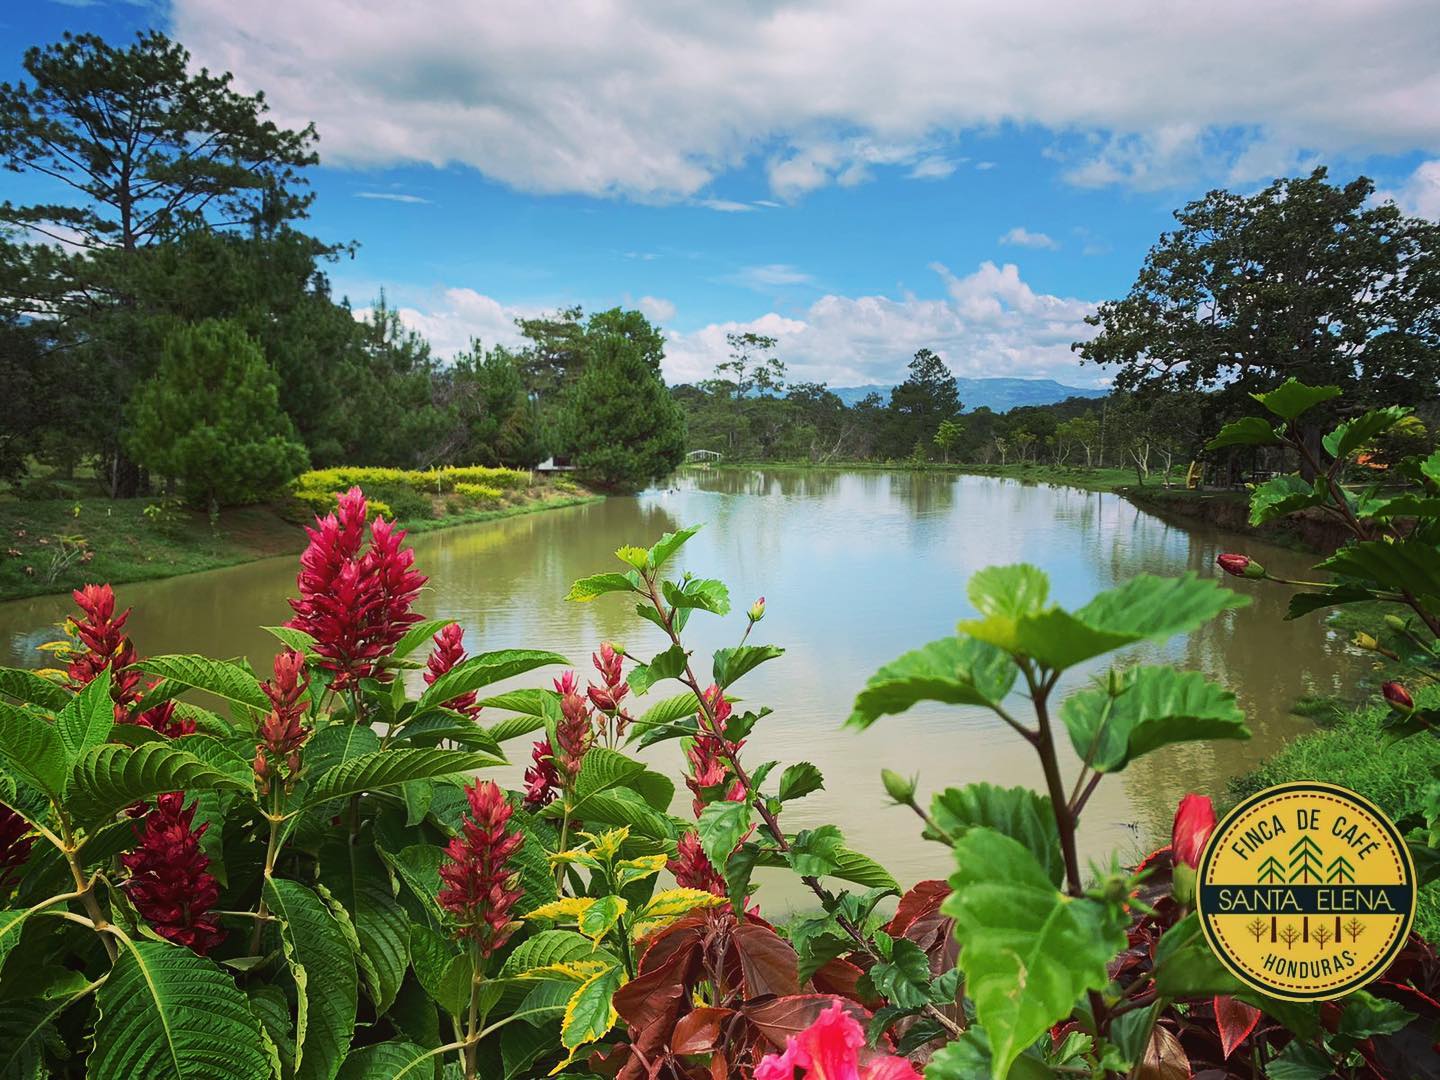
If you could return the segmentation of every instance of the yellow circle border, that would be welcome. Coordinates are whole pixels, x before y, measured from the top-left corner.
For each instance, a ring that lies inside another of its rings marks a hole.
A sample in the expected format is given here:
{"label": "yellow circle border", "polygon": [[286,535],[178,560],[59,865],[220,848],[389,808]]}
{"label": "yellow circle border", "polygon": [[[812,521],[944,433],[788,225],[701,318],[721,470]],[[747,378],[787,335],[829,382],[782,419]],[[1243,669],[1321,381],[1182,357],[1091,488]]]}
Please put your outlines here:
{"label": "yellow circle border", "polygon": [[[1298,781],[1272,786],[1254,794],[1232,808],[1216,826],[1206,844],[1196,873],[1195,904],[1197,917],[1211,951],[1228,971],[1246,985],[1277,999],[1296,1001],[1322,1001],[1342,997],[1369,984],[1383,975],[1406,940],[1413,925],[1418,895],[1415,867],[1409,849],[1390,818],[1370,800],[1343,786],[1314,781]],[[1257,805],[1275,797],[1304,792],[1322,793],[1349,801],[1372,816],[1386,832],[1410,890],[1410,904],[1388,947],[1365,971],[1338,985],[1310,992],[1300,992],[1261,981],[1234,960],[1222,946],[1202,907],[1200,886],[1206,882],[1212,857],[1220,839],[1233,824]]]}

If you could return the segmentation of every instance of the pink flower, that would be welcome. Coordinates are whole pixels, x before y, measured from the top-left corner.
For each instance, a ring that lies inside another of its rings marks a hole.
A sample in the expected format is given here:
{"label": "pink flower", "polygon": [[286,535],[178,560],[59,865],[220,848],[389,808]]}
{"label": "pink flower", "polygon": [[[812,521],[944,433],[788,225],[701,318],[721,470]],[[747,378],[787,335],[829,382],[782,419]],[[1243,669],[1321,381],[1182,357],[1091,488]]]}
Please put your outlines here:
{"label": "pink flower", "polygon": [[803,1070],[803,1080],[922,1080],[921,1074],[904,1058],[887,1055],[873,1055],[862,1065],[861,1053],[866,1043],[863,1028],[837,998],[808,1028],[788,1038],[785,1052],[781,1055],[768,1054],[755,1069],[754,1080],[796,1080],[796,1070]]}
{"label": "pink flower", "polygon": [[1232,576],[1253,579],[1262,579],[1266,577],[1266,572],[1263,566],[1244,554],[1224,553],[1217,557],[1217,563],[1223,571]]}
{"label": "pink flower", "polygon": [[286,625],[311,634],[323,666],[335,673],[334,688],[343,691],[366,677],[390,677],[378,664],[420,616],[410,608],[427,579],[413,569],[413,551],[400,545],[405,533],[394,529],[393,523],[378,518],[371,524],[369,549],[362,553],[367,506],[362,490],[354,486],[339,499],[337,512],[317,520],[316,527],[306,529],[311,541],[302,556],[297,582],[300,597],[289,601],[296,614]]}
{"label": "pink flower", "polygon": [[720,896],[727,895],[726,883],[716,871],[703,851],[697,830],[690,830],[681,836],[677,844],[677,855],[666,864],[680,887],[706,890]]}
{"label": "pink flower", "polygon": [[608,641],[601,645],[598,653],[592,655],[592,663],[601,676],[603,685],[588,684],[587,694],[592,704],[608,717],[615,717],[615,735],[622,735],[631,719],[621,708],[620,704],[629,693],[628,684],[623,681],[622,670],[623,657]]}
{"label": "pink flower", "polygon": [[1172,850],[1174,862],[1194,869],[1198,867],[1205,844],[1216,826],[1216,815],[1210,797],[1192,793],[1184,796],[1179,804],[1172,828]]}
{"label": "pink flower", "polygon": [[583,759],[593,741],[595,732],[590,709],[585,700],[576,690],[578,684],[574,672],[568,672],[560,679],[554,680],[555,687],[561,692],[561,719],[557,722],[555,756],[557,765],[569,782],[577,776]]}
{"label": "pink flower", "polygon": [[156,808],[148,813],[142,827],[134,826],[139,843],[133,852],[121,855],[121,862],[130,874],[124,885],[136,909],[160,936],[203,955],[226,937],[215,916],[208,913],[219,897],[217,880],[208,872],[209,858],[200,850],[200,840],[209,824],[192,829],[195,805],[183,808],[183,791],[158,795]]}
{"label": "pink flower", "polygon": [[1382,695],[1394,710],[1407,715],[1414,710],[1415,704],[1412,696],[1402,684],[1390,680],[1382,685]]}
{"label": "pink flower", "polygon": [[533,811],[549,804],[556,796],[557,789],[561,786],[561,779],[555,764],[553,748],[547,738],[534,742],[532,749],[532,766],[526,769],[523,777],[526,787],[524,799],[526,809]]}
{"label": "pink flower", "polygon": [[0,899],[4,899],[19,881],[22,869],[32,850],[34,837],[30,835],[31,827],[24,818],[9,807],[0,804]]}
{"label": "pink flower", "polygon": [[306,711],[303,699],[309,684],[303,653],[288,649],[276,656],[273,665],[274,679],[263,683],[262,688],[272,705],[271,711],[259,725],[259,737],[253,766],[262,794],[268,793],[270,776],[278,766],[283,769],[282,777],[288,791],[300,769],[300,750],[312,733],[302,722]]}
{"label": "pink flower", "polygon": [[486,780],[465,786],[471,816],[462,821],[460,834],[451,839],[438,873],[444,883],[437,897],[439,905],[456,918],[460,936],[475,939],[484,958],[503,946],[520,924],[511,918],[512,909],[523,894],[517,887],[518,875],[507,863],[524,842],[523,834],[507,829],[513,811],[503,791],[494,782]]}
{"label": "pink flower", "polygon": [[[433,637],[434,648],[427,660],[427,667],[423,677],[426,684],[431,685],[441,676],[466,659],[467,654],[462,644],[463,631],[458,623],[451,623]],[[481,710],[476,703],[477,691],[470,691],[443,703],[443,707],[451,709],[473,719]]]}

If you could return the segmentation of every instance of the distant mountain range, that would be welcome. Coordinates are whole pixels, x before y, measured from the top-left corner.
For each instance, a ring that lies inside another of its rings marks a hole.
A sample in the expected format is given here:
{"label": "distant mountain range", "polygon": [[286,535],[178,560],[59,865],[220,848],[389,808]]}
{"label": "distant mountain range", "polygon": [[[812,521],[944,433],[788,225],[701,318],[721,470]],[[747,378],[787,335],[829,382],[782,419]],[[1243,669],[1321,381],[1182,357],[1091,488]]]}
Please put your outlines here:
{"label": "distant mountain range", "polygon": [[[1027,379],[1006,377],[976,378],[955,378],[965,413],[984,406],[996,412],[1004,412],[1019,406],[1054,404],[1071,397],[1099,398],[1109,393],[1106,389],[1073,387],[1048,379]],[[849,407],[871,393],[879,393],[883,401],[888,401],[892,386],[867,385],[855,387],[829,387]]]}

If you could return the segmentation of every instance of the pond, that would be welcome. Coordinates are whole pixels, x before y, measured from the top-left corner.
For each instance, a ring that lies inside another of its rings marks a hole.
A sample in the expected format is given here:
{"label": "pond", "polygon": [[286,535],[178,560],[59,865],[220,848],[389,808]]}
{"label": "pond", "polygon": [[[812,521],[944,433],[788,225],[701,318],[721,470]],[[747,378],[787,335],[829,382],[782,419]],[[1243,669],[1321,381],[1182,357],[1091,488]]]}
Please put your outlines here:
{"label": "pond", "polygon": [[[619,566],[611,554],[622,544],[648,545],[663,532],[699,522],[706,526],[684,549],[681,567],[728,582],[736,612],[724,620],[699,612],[690,622],[687,639],[700,657],[739,638],[750,600],[765,594],[768,612],[751,641],[786,646],[787,655],[758,669],[736,687],[748,704],[774,708],[747,745],[747,760],[813,761],[824,773],[825,789],[787,807],[783,818],[789,830],[835,822],[851,846],[878,858],[905,884],[950,872],[944,849],[921,840],[915,817],[889,804],[878,779],[881,767],[920,777],[921,792],[978,781],[1041,787],[1033,752],[990,713],[977,708],[921,706],[858,733],[841,729],[855,695],[876,668],[912,648],[953,632],[956,620],[974,613],[964,592],[968,576],[984,566],[1028,560],[1049,572],[1054,598],[1071,607],[1139,573],[1212,575],[1217,553],[1244,549],[1278,573],[1298,573],[1311,562],[1304,555],[1213,530],[1170,525],[1113,495],[985,477],[871,471],[719,470],[687,473],[661,491],[417,536],[417,564],[431,579],[421,610],[462,623],[470,651],[541,646],[568,656],[586,678],[591,651],[603,640],[617,640],[638,656],[659,651],[661,633],[615,596],[580,606],[562,601],[572,579]],[[1299,696],[1346,691],[1362,662],[1316,618],[1286,623],[1287,590],[1236,583],[1256,601],[1183,638],[1131,650],[1130,657],[1205,671],[1236,692],[1255,735],[1250,741],[1187,745],[1157,752],[1102,783],[1087,809],[1081,835],[1082,859],[1117,849],[1129,856],[1167,833],[1172,810],[1185,791],[1222,793],[1224,782],[1312,725],[1287,711]],[[129,627],[141,654],[188,652],[248,658],[266,671],[276,643],[257,627],[283,622],[294,590],[296,559],[285,557],[213,572],[117,588],[121,603],[136,608]],[[72,608],[66,597],[44,597],[0,604],[0,664],[39,667],[37,647]],[[760,894],[768,909],[804,901],[803,888],[770,878]],[[682,762],[677,742],[656,746],[644,755],[678,780]],[[1093,669],[1068,672],[1061,691],[1082,685]],[[516,679],[515,685],[548,685],[550,671]],[[528,760],[528,745],[509,746],[514,762]],[[682,787],[672,811],[683,815],[689,806]],[[518,782],[519,764],[501,779]]]}

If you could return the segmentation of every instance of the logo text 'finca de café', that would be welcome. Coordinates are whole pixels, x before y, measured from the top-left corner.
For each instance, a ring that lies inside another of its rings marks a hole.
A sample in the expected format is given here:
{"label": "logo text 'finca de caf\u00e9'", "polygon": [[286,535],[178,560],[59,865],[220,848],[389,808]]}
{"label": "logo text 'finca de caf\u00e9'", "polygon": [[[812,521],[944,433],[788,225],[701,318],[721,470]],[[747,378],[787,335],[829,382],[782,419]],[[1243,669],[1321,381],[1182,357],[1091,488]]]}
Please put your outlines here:
{"label": "logo text 'finca de caf\u00e9'", "polygon": [[1196,904],[1203,930],[1215,953],[1239,979],[1272,996],[1300,1001],[1342,996],[1381,976],[1404,941],[1413,920],[1416,893],[1414,867],[1398,831],[1379,809],[1346,788],[1303,781],[1271,788],[1252,796],[1229,813],[1213,832],[1199,865]]}

